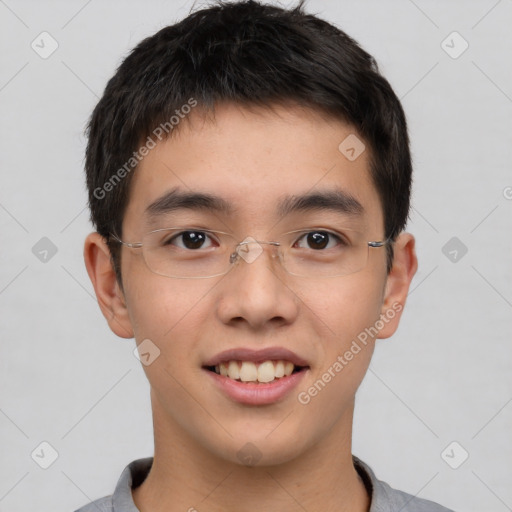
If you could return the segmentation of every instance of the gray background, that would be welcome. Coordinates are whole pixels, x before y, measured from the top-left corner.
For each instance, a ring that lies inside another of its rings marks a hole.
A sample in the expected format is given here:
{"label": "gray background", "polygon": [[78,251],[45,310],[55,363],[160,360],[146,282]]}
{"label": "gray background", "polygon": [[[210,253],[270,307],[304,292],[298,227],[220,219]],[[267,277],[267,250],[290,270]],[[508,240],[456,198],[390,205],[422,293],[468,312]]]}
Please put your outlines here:
{"label": "gray background", "polygon": [[[399,331],[391,340],[380,341],[368,375],[359,392],[355,418],[354,453],[370,464],[379,477],[394,486],[461,511],[512,511],[512,457],[511,306],[512,144],[511,0],[441,1],[413,0],[363,1],[310,0],[307,9],[340,26],[373,54],[403,102],[409,120],[415,166],[414,208],[409,228],[417,237],[420,265]],[[83,174],[84,126],[90,112],[124,54],[144,37],[188,14],[191,1],[0,1],[0,174],[0,222],[2,241],[0,253],[0,427],[1,437],[0,510],[14,512],[32,510],[71,511],[92,499],[111,493],[124,466],[135,458],[152,455],[152,432],[147,381],[133,353],[134,341],[117,339],[108,329],[96,303],[82,260],[83,237],[90,231]],[[60,46],[45,60],[30,46],[46,30]],[[59,456],[47,470],[38,465],[51,462],[51,451],[39,443],[50,442]],[[463,40],[449,34],[456,30],[470,45],[457,59],[451,57],[463,48]],[[58,251],[51,251],[46,236]],[[443,249],[452,236],[458,239]]]}

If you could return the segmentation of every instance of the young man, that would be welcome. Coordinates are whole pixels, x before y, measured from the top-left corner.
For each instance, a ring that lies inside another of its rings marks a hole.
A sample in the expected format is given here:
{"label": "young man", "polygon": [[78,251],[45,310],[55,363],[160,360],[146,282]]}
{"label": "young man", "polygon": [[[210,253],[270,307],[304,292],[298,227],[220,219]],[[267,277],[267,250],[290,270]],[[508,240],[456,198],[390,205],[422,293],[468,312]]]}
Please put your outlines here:
{"label": "young man", "polygon": [[374,60],[343,32],[297,7],[290,10],[246,1],[216,5],[194,13],[140,43],[125,60],[108,85],[90,120],[86,167],[92,220],[97,230],[85,242],[85,262],[102,311],[117,336],[135,338],[151,389],[155,447],[154,457],[132,462],[123,472],[113,495],[88,504],[79,511],[112,510],[116,512],[239,511],[335,511],[339,512],[446,511],[443,507],[396,490],[377,479],[369,467],[350,453],[355,394],[369,365],[376,338],[387,338],[395,332],[417,264],[413,236],[403,232],[408,216],[411,175],[411,163],[405,117],[400,104],[387,81],[379,73]]}

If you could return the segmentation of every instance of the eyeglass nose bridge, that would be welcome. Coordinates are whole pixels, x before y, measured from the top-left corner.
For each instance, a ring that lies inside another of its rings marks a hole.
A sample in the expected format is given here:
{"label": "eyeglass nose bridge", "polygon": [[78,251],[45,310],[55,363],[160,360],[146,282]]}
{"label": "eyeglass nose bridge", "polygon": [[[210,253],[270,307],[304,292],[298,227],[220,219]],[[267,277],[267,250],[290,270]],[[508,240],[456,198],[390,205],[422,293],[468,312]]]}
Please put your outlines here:
{"label": "eyeglass nose bridge", "polygon": [[261,245],[280,246],[282,245],[278,242],[274,241],[260,241],[255,239],[251,237],[247,237],[247,238],[237,244],[233,252],[230,256],[230,264],[234,263],[240,258],[244,259],[247,263],[251,263],[257,259],[263,251]]}

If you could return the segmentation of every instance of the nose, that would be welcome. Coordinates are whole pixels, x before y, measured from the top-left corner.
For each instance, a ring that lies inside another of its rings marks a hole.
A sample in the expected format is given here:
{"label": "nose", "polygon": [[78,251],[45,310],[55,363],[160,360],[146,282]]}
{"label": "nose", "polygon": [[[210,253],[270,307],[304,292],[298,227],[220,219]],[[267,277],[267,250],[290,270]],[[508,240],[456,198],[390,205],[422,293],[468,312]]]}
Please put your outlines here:
{"label": "nose", "polygon": [[219,289],[220,295],[217,302],[217,315],[224,324],[244,324],[253,329],[263,329],[267,326],[276,326],[291,324],[297,318],[300,302],[298,298],[286,283],[287,277],[278,260],[278,254],[274,247],[280,245],[276,242],[259,242],[249,237],[238,245],[230,260],[234,265],[230,271],[225,277]]}

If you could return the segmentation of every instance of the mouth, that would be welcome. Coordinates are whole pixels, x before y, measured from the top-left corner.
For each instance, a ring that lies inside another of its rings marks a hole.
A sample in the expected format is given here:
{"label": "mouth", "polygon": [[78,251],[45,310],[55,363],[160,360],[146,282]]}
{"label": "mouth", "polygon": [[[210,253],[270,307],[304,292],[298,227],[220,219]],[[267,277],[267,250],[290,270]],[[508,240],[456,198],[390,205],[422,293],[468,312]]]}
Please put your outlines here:
{"label": "mouth", "polygon": [[232,380],[244,383],[254,383],[267,384],[284,378],[305,370],[310,367],[297,365],[288,360],[269,360],[259,362],[235,360],[226,360],[216,365],[206,366],[205,369]]}
{"label": "mouth", "polygon": [[226,350],[206,361],[201,368],[211,377],[211,381],[218,390],[233,401],[246,405],[269,405],[280,401],[291,395],[292,391],[298,387],[300,382],[305,378],[310,367],[307,361],[291,351],[282,347],[271,347],[259,350],[255,350],[242,348]]}

